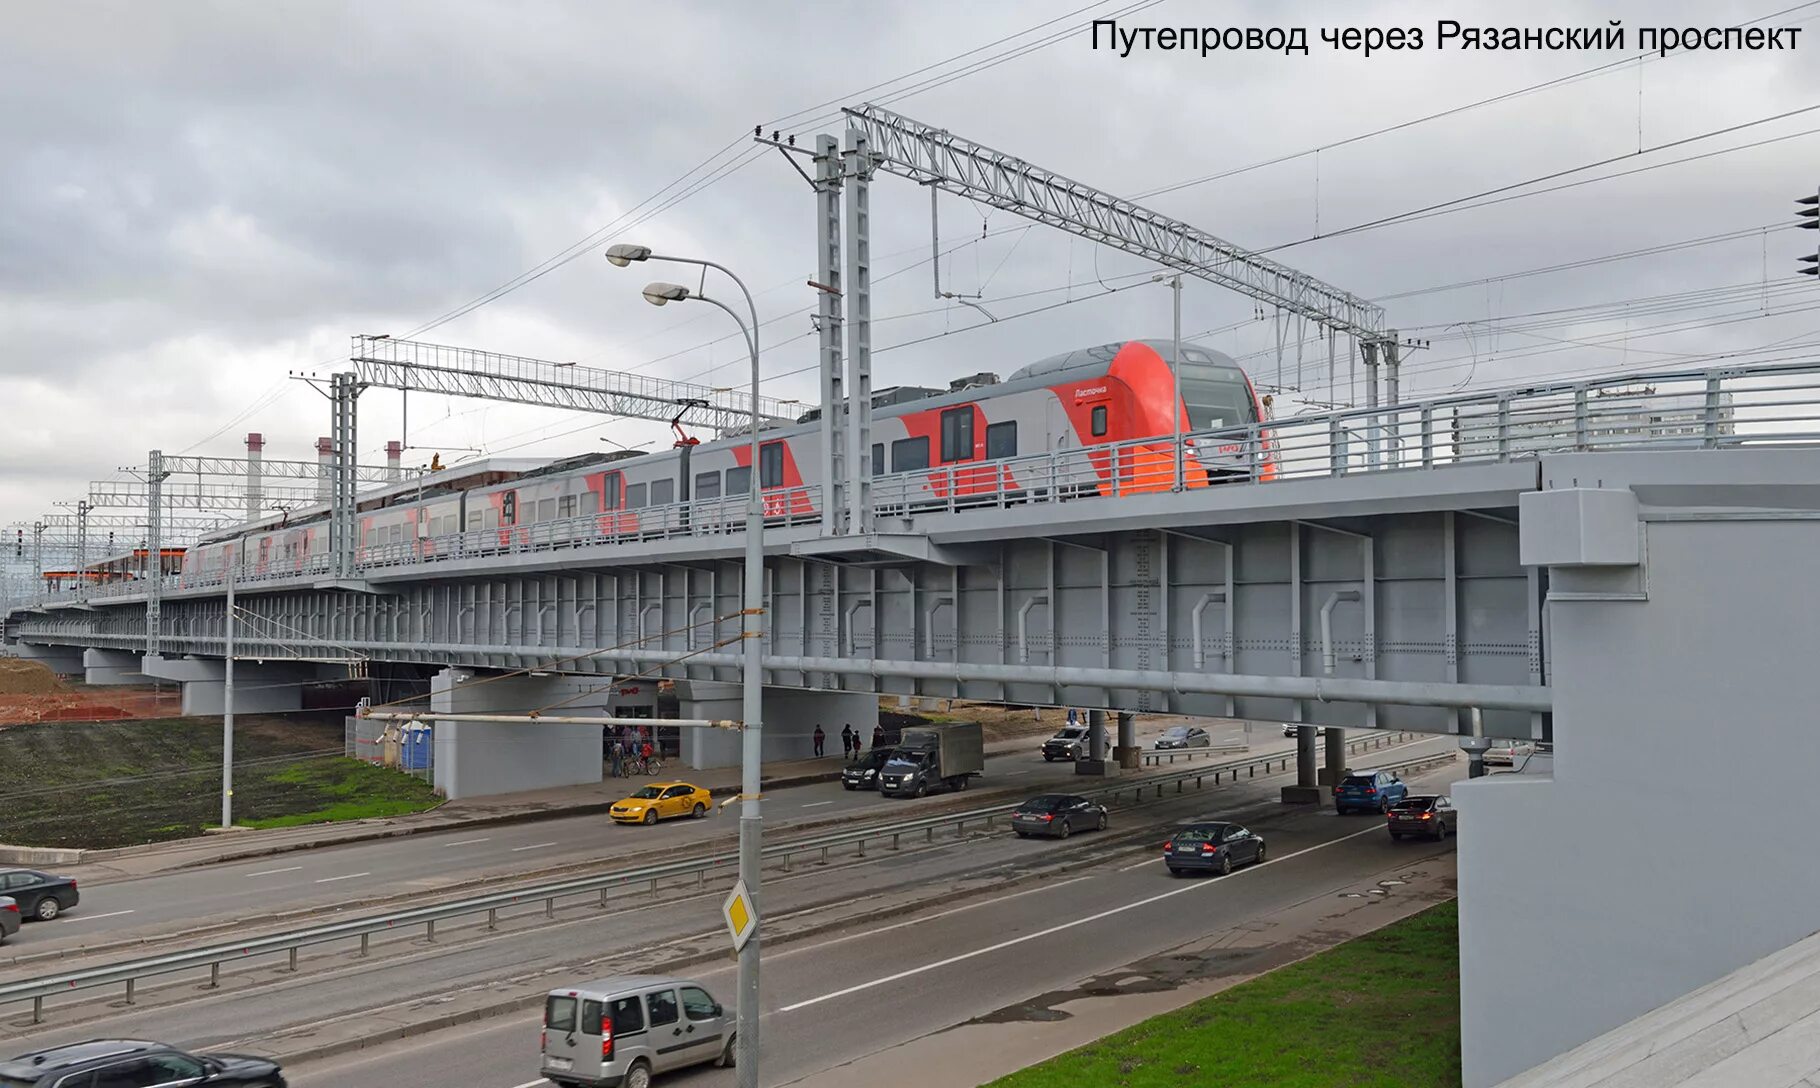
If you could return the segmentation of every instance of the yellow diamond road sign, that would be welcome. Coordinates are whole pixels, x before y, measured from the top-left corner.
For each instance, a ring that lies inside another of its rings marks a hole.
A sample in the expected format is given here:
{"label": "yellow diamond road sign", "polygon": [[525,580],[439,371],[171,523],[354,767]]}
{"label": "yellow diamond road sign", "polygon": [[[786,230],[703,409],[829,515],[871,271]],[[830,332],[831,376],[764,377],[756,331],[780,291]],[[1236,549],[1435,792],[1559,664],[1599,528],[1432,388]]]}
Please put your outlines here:
{"label": "yellow diamond road sign", "polygon": [[758,926],[758,913],[743,880],[738,880],[723,905],[723,915],[728,925],[735,950],[741,950]]}

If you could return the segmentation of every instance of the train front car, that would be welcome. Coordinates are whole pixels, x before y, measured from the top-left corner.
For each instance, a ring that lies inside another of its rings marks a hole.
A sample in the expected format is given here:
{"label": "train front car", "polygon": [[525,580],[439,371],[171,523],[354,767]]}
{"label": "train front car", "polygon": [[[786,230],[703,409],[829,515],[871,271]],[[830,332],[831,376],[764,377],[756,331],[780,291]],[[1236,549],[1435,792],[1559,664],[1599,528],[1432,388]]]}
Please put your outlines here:
{"label": "train front car", "polygon": [[[1183,436],[1183,485],[1190,488],[1237,480],[1267,480],[1275,478],[1275,456],[1267,428],[1268,405],[1258,397],[1246,373],[1226,355],[1184,344],[1180,366],[1180,401],[1175,398],[1176,378],[1171,369],[1172,341],[1132,340],[1070,354],[1056,376],[1071,379],[1050,385],[1069,416],[1073,435],[1062,437],[1056,448],[1065,448],[1071,436],[1084,447],[1101,482],[1098,491],[1107,495],[1168,491],[1175,487],[1174,435],[1179,424]],[[1029,369],[1041,373],[1044,363]],[[1102,452],[1094,446],[1115,447]]]}

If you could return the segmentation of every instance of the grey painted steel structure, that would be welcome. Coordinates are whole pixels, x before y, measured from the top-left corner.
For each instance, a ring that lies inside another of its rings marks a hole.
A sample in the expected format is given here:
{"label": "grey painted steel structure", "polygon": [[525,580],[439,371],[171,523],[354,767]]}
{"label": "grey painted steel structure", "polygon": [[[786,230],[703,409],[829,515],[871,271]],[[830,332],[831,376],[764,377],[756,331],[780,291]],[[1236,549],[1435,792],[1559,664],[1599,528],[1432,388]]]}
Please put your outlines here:
{"label": "grey painted steel structure", "polygon": [[874,105],[845,108],[852,140],[856,134],[881,167],[961,196],[1053,226],[1209,281],[1364,341],[1382,340],[1383,311],[1377,305],[1175,219],[1001,152]]}
{"label": "grey painted steel structure", "polygon": [[[708,426],[723,434],[747,429],[751,410],[744,395],[713,387],[650,375],[625,373],[445,345],[370,336],[354,336],[349,360],[357,383],[364,387],[382,387],[528,404],[668,422],[684,403],[699,401]],[[762,397],[760,411],[767,425],[793,420],[789,402]]]}

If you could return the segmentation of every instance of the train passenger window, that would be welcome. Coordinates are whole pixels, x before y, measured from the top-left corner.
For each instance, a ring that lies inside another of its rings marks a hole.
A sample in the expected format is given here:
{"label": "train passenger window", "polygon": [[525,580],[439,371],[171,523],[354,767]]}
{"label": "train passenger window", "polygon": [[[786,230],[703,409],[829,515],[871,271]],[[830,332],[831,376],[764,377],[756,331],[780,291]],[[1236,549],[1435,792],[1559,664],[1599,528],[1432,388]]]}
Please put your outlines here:
{"label": "train passenger window", "polygon": [[695,475],[693,497],[697,499],[712,499],[719,498],[721,494],[721,477],[719,472],[706,472]]}
{"label": "train passenger window", "polygon": [[638,509],[646,506],[647,485],[642,483],[628,485],[626,489],[626,509]]}
{"label": "train passenger window", "polygon": [[1017,424],[1015,420],[989,424],[986,429],[986,455],[988,459],[1002,459],[1017,456]]}
{"label": "train passenger window", "polygon": [[538,500],[537,507],[536,520],[541,522],[553,520],[556,513],[556,501],[553,497]]}
{"label": "train passenger window", "polygon": [[760,488],[769,488],[782,486],[784,481],[784,444],[781,440],[761,444],[760,451]]}
{"label": "train passenger window", "polygon": [[929,441],[927,437],[916,437],[893,441],[891,448],[891,471],[895,473],[929,468]]}
{"label": "train passenger window", "polygon": [[597,494],[590,490],[580,496],[581,513],[587,516],[599,513],[599,499]]}
{"label": "train passenger window", "polygon": [[603,510],[611,511],[621,508],[621,493],[623,482],[622,474],[618,472],[608,472],[603,477],[603,482],[601,506]]}
{"label": "train passenger window", "polygon": [[751,466],[739,466],[726,470],[725,491],[727,495],[743,495],[749,492],[751,484]]}
{"label": "train passenger window", "polygon": [[885,451],[882,443],[874,443],[871,448],[871,470],[873,476],[881,476],[885,474]]}
{"label": "train passenger window", "polygon": [[509,526],[517,523],[517,496],[516,491],[508,491],[503,494],[500,510],[500,523]]}
{"label": "train passenger window", "polygon": [[968,405],[942,411],[940,419],[941,429],[941,459],[944,463],[974,459],[973,427],[974,423],[974,407]]}
{"label": "train passenger window", "polygon": [[395,524],[390,527],[390,543],[397,544],[403,542],[403,526],[400,524]]}
{"label": "train passenger window", "polygon": [[1091,432],[1093,436],[1098,437],[1106,435],[1108,427],[1108,408],[1104,405],[1094,406],[1091,412]]}
{"label": "train passenger window", "polygon": [[467,515],[467,529],[471,531],[480,530],[483,526],[483,519],[482,512],[478,510],[470,510]]}
{"label": "train passenger window", "polygon": [[482,527],[486,529],[494,529],[498,528],[500,523],[499,512],[489,505],[483,512],[483,518]]}
{"label": "train passenger window", "polygon": [[675,501],[675,481],[671,479],[664,479],[650,482],[650,497],[651,505],[656,506],[669,505]]}
{"label": "train passenger window", "polygon": [[577,497],[571,494],[561,496],[558,501],[557,516],[562,519],[572,518],[577,512]]}

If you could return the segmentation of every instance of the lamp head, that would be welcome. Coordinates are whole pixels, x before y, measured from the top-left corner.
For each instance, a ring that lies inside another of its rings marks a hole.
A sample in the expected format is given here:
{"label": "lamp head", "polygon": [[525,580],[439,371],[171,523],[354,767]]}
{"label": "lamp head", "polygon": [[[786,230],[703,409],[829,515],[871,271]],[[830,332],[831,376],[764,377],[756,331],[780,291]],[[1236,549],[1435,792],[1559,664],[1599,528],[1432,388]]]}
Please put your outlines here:
{"label": "lamp head", "polygon": [[655,306],[663,306],[669,302],[688,299],[692,294],[686,286],[659,281],[648,284],[643,291],[643,297],[649,303]]}
{"label": "lamp head", "polygon": [[629,244],[615,244],[608,249],[605,255],[608,262],[618,267],[625,267],[634,261],[641,262],[646,260],[651,256],[652,250],[648,247]]}

